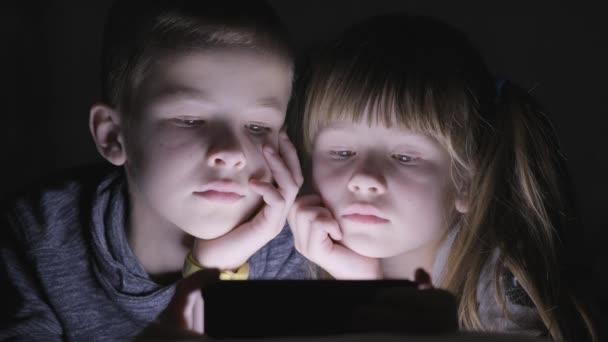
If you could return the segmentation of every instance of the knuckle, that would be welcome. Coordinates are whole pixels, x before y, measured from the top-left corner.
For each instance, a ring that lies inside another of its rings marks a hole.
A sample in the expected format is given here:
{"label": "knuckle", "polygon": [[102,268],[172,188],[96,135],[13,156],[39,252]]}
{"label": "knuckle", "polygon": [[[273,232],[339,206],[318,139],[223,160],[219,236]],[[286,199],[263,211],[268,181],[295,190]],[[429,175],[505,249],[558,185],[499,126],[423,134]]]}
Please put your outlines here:
{"label": "knuckle", "polygon": [[294,201],[296,197],[299,189],[295,184],[291,184],[291,185],[285,187],[284,191],[286,196],[287,197],[292,198]]}

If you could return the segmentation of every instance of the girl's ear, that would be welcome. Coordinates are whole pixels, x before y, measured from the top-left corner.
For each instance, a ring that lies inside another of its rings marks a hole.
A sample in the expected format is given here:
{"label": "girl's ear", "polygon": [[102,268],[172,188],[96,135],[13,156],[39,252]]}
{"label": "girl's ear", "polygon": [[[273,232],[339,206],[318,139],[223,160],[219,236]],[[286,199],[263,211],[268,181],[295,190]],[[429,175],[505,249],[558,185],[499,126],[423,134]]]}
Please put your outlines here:
{"label": "girl's ear", "polygon": [[468,192],[464,191],[465,192],[460,192],[457,196],[455,200],[455,207],[458,212],[462,214],[464,214],[468,211],[469,207],[469,199]]}
{"label": "girl's ear", "polygon": [[91,107],[89,121],[89,126],[93,139],[100,154],[111,163],[117,166],[123,165],[127,160],[124,142],[124,137],[122,128],[120,124],[120,114],[115,110],[109,106],[104,104],[96,104]]}

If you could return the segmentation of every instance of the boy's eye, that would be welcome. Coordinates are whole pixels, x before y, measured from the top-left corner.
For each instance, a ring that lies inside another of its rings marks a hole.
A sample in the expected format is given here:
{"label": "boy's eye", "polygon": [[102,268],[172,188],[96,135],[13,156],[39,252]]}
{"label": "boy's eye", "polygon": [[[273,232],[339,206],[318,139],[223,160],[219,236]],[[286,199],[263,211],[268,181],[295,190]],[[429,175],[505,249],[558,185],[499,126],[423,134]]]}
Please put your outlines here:
{"label": "boy's eye", "polygon": [[346,159],[355,155],[356,155],[356,152],[347,150],[339,150],[333,151],[334,150],[330,151],[330,156],[335,159]]}
{"label": "boy's eye", "polygon": [[178,126],[181,127],[198,127],[203,125],[204,124],[204,120],[200,119],[191,119],[177,118],[172,121]]}
{"label": "boy's eye", "polygon": [[245,127],[248,131],[254,135],[265,135],[271,132],[271,128],[269,127],[258,124],[249,124],[245,125]]}
{"label": "boy's eye", "polygon": [[417,158],[402,154],[393,154],[392,157],[401,163],[405,164],[409,164],[417,160]]}

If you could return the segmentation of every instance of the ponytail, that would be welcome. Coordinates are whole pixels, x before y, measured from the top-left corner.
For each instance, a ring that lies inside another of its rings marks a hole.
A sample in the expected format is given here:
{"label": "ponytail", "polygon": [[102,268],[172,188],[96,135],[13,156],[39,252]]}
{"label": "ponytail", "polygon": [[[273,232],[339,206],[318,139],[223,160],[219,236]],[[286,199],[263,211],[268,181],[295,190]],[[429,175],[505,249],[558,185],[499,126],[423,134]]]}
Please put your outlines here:
{"label": "ponytail", "polygon": [[[597,340],[588,315],[576,294],[574,280],[578,279],[577,268],[573,267],[574,254],[570,252],[571,240],[565,238],[574,228],[576,235],[581,236],[581,227],[573,227],[575,217],[568,202],[568,174],[555,131],[546,115],[527,92],[507,81],[501,81],[497,90],[498,95],[491,107],[480,110],[480,121],[468,154],[475,165],[468,193],[475,194],[470,200],[469,210],[462,219],[465,229],[461,229],[454,242],[444,281],[444,286],[461,297],[459,313],[461,324],[465,329],[483,329],[477,310],[477,288],[482,268],[497,247],[500,251],[500,258],[494,279],[498,280],[505,271],[511,272],[526,291],[536,308],[549,336],[556,340],[584,340],[580,334],[585,334],[589,340]],[[504,294],[501,281],[495,281],[498,294]],[[466,271],[458,265],[467,265]],[[499,301],[506,308],[504,299]]]}
{"label": "ponytail", "polygon": [[570,202],[569,177],[564,156],[561,152],[555,130],[547,116],[529,93],[506,81],[498,93],[496,108],[497,122],[501,121],[505,142],[511,145],[504,147],[505,159],[503,184],[506,204],[505,211],[514,219],[502,221],[512,223],[512,227],[504,226],[495,231],[505,266],[517,277],[538,309],[539,314],[551,337],[557,340],[583,340],[581,334],[586,331],[589,339],[596,339],[590,321],[575,294],[577,285],[573,282],[579,279],[577,259],[571,249],[576,246],[575,236],[582,237],[582,227],[572,225],[577,221]]}

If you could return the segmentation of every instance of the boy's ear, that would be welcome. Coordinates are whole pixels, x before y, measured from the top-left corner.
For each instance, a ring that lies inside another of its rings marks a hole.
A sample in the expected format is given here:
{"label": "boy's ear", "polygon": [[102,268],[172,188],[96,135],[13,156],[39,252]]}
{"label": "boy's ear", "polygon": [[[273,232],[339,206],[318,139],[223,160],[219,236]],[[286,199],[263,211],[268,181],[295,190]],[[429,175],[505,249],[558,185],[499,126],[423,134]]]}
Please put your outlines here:
{"label": "boy's ear", "polygon": [[123,165],[126,161],[126,153],[124,143],[124,137],[119,113],[110,106],[103,104],[96,104],[91,107],[89,121],[89,126],[93,139],[100,154],[111,163],[117,166]]}

